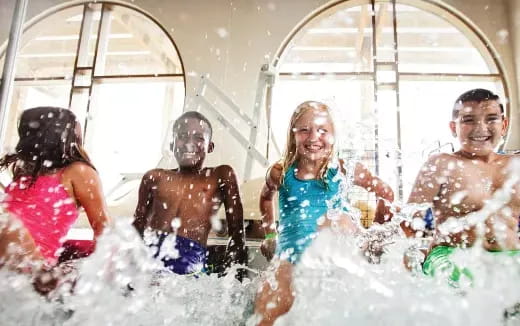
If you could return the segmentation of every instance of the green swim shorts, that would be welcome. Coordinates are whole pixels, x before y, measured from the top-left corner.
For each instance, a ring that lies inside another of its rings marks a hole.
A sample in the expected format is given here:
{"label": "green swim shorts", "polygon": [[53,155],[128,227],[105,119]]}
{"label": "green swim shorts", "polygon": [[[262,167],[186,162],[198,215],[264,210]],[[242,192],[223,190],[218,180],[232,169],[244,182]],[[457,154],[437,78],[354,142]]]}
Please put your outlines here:
{"label": "green swim shorts", "polygon": [[[460,248],[444,246],[437,246],[430,251],[423,264],[423,274],[434,277],[437,272],[445,272],[449,273],[448,280],[449,284],[457,288],[462,277],[467,278],[471,283],[474,279],[473,274],[468,268],[456,265],[449,257],[457,250],[465,250]],[[520,250],[506,250],[504,251],[489,251],[489,253],[510,256],[520,255]]]}

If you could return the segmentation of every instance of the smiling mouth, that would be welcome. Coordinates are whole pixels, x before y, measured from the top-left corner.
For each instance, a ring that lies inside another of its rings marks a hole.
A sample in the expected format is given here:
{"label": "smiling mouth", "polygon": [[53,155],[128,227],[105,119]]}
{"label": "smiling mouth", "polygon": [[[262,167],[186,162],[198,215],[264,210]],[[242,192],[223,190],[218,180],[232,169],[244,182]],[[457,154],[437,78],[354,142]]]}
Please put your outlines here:
{"label": "smiling mouth", "polygon": [[472,141],[480,142],[484,142],[487,141],[491,139],[491,136],[479,136],[477,137],[470,137],[468,138]]}
{"label": "smiling mouth", "polygon": [[322,148],[322,146],[318,145],[305,145],[304,148],[309,151],[312,152],[316,152],[321,150]]}
{"label": "smiling mouth", "polygon": [[184,152],[180,154],[182,154],[182,156],[194,156],[198,154],[195,152]]}

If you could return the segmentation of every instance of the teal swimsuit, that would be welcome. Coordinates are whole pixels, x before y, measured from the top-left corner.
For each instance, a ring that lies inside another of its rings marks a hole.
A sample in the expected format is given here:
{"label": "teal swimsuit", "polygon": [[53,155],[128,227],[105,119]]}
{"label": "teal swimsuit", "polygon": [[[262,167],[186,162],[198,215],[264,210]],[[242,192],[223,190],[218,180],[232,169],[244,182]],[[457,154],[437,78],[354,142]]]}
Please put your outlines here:
{"label": "teal swimsuit", "polygon": [[[309,246],[316,235],[318,228],[317,219],[326,214],[329,208],[336,209],[341,208],[341,199],[338,195],[340,190],[340,182],[339,178],[335,178],[338,172],[338,168],[328,169],[324,182],[316,179],[306,180],[297,179],[295,173],[295,165],[292,165],[285,174],[283,183],[279,190],[279,201],[280,219],[278,229],[278,242],[276,250],[276,254],[283,259],[286,259],[293,264],[298,262],[305,249]],[[330,207],[326,204],[329,203]]]}

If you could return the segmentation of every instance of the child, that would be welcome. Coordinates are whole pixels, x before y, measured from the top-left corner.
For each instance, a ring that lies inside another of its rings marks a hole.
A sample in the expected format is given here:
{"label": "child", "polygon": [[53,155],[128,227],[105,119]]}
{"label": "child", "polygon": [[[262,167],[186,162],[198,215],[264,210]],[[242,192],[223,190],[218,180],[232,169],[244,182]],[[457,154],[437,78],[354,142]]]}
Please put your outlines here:
{"label": "child", "polygon": [[45,260],[34,242],[27,229],[14,218],[7,215],[8,216],[3,216],[0,222],[0,268],[6,268],[17,272],[30,274],[36,270],[40,269],[45,264]]}
{"label": "child", "polygon": [[[60,279],[67,274],[67,265],[49,265],[39,250],[29,232],[16,217],[5,215],[1,217],[0,226],[0,268],[5,268],[12,271],[30,276],[35,290],[41,294],[46,295],[57,287]],[[72,269],[68,268],[69,272]]]}
{"label": "child", "polygon": [[[332,221],[325,217],[329,208],[327,202],[340,195],[339,180],[334,177],[338,174],[347,174],[342,161],[338,167],[329,166],[334,154],[335,130],[329,107],[322,103],[310,101],[299,105],[291,117],[286,149],[283,159],[271,167],[262,190],[260,202],[260,209],[263,215],[263,224],[265,232],[265,239],[261,246],[262,253],[270,260],[275,253],[280,260],[275,274],[278,284],[277,290],[271,290],[270,285],[265,283],[257,298],[256,311],[262,318],[260,325],[270,325],[281,315],[289,310],[294,299],[292,292],[292,269],[319,230],[318,223],[324,228],[336,224],[351,234],[358,228],[345,213]],[[362,164],[356,164],[354,174],[354,184],[374,192],[378,196],[393,202],[393,191],[383,182],[372,174]],[[275,225],[273,199],[277,192],[279,196],[280,221],[277,229]]]}
{"label": "child", "polygon": [[[213,152],[214,144],[211,140],[212,128],[207,118],[198,112],[190,111],[181,115],[173,124],[173,152],[180,168],[172,170],[155,169],[148,172],[143,176],[139,191],[139,199],[135,214],[134,226],[143,237],[145,229],[151,229],[157,236],[157,242],[150,245],[158,248],[155,257],[161,258],[166,269],[178,274],[187,274],[201,271],[205,265],[207,252],[206,244],[212,223],[220,206],[224,204],[231,242],[227,253],[228,261],[245,262],[245,246],[242,207],[235,173],[230,166],[222,165],[215,167],[202,167],[207,153]],[[175,231],[174,225],[176,229],[175,244],[167,244],[166,237]],[[178,251],[178,256],[170,253],[174,248]]]}
{"label": "child", "polygon": [[[441,153],[430,157],[419,173],[409,198],[408,203],[432,203],[436,227],[434,238],[423,267],[424,274],[433,275],[436,270],[449,266],[453,267],[453,272],[450,277],[452,281],[457,281],[461,274],[461,270],[450,262],[449,257],[458,247],[472,247],[476,240],[476,228],[472,226],[457,233],[440,232],[441,225],[449,219],[455,218],[461,221],[468,214],[481,210],[496,191],[503,186],[508,177],[510,161],[519,155],[502,155],[495,152],[496,147],[506,133],[508,122],[498,96],[485,89],[473,89],[461,95],[456,101],[452,112],[451,131],[460,143],[460,150],[452,154]],[[494,214],[487,216],[485,222],[486,228],[482,246],[489,251],[515,250],[520,248],[517,233],[518,216],[520,215],[520,191],[518,183],[511,193],[511,198],[504,209],[497,210]],[[408,235],[412,235],[416,232],[409,225],[404,228]],[[498,223],[502,225],[501,229],[496,227]]]}
{"label": "child", "polygon": [[18,128],[19,139],[15,153],[4,156],[0,161],[0,168],[12,167],[14,181],[5,190],[6,196],[3,202],[5,209],[21,222],[31,237],[39,251],[49,265],[56,264],[60,248],[68,231],[79,215],[78,207],[82,205],[88,217],[96,238],[102,233],[104,228],[110,223],[102,193],[100,180],[96,171],[82,147],[81,128],[74,114],[69,110],[52,107],[38,107],[26,110],[22,113]]}

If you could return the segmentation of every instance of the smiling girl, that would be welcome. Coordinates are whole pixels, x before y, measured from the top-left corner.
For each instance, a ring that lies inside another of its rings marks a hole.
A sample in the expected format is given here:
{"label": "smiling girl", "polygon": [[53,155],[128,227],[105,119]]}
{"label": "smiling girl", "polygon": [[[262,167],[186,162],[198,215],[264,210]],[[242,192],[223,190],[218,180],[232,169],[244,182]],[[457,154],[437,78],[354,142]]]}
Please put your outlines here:
{"label": "smiling girl", "polygon": [[[338,209],[342,212],[334,217],[328,212],[330,203],[336,202],[333,199],[341,195],[339,174],[347,175],[344,162],[339,159],[339,164],[333,165],[335,150],[335,128],[329,107],[321,102],[307,101],[297,107],[291,118],[286,149],[282,160],[273,165],[268,172],[262,191],[260,201],[265,238],[261,246],[262,254],[268,259],[276,257],[275,261],[278,266],[275,273],[278,286],[274,291],[267,282],[257,297],[256,310],[262,319],[259,325],[271,325],[281,315],[289,311],[294,299],[292,287],[292,266],[297,263],[305,250],[310,245],[320,229],[334,225],[347,233],[355,233],[357,226],[344,208],[332,206],[334,210]],[[383,181],[372,175],[368,169],[358,162],[354,168],[354,178],[353,183],[375,193],[378,197],[393,201],[393,192]],[[274,197],[277,192],[279,197],[279,225],[277,228],[274,219]]]}

